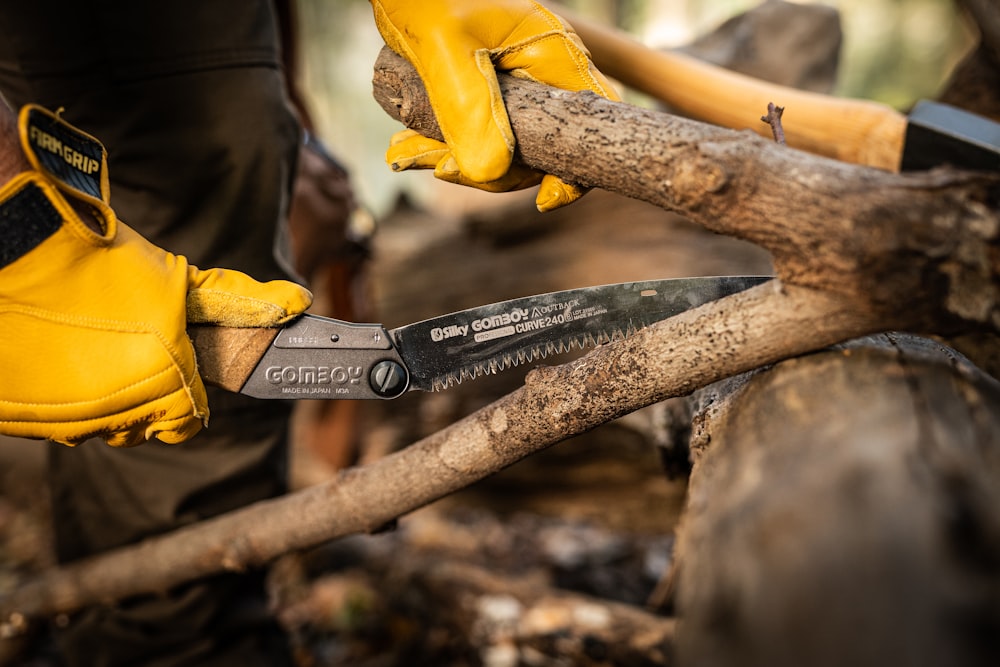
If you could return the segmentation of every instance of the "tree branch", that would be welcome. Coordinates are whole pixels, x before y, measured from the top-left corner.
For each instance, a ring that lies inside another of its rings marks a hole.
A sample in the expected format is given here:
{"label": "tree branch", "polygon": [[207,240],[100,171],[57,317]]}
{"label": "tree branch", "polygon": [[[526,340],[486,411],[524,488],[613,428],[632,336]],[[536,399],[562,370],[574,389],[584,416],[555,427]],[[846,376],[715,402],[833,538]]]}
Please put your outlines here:
{"label": "tree branch", "polygon": [[[901,175],[830,160],[779,145],[748,132],[737,132],[605,99],[588,92],[573,93],[502,75],[501,86],[518,146],[516,157],[527,165],[584,186],[601,188],[676,211],[714,231],[753,242],[772,252],[778,276],[788,283],[840,294],[895,327],[943,333],[950,329],[1000,328],[998,279],[1000,226],[996,202],[1000,201],[1000,175],[943,169]],[[385,48],[376,63],[374,95],[386,111],[407,126],[431,137],[442,138],[419,77],[407,62]]]}
{"label": "tree branch", "polygon": [[683,395],[723,377],[869,332],[879,324],[861,317],[849,303],[798,287],[785,288],[776,280],[660,323],[622,342],[604,346],[568,365],[535,369],[521,389],[418,443],[369,465],[344,471],[332,481],[187,527],[170,534],[44,573],[0,599],[0,618],[43,616],[167,589],[178,584],[226,570],[237,571],[267,563],[279,555],[353,533],[374,531],[392,520],[473,483],[555,443],[670,396]]}

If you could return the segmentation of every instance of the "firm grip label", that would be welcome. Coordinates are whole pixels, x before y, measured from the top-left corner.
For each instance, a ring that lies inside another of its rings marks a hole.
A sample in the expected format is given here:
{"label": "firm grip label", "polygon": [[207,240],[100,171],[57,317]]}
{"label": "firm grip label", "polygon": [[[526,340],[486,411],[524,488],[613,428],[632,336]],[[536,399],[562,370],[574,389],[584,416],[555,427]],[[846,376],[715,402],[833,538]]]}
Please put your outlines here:
{"label": "firm grip label", "polygon": [[77,129],[54,114],[40,107],[32,105],[22,111],[21,129],[26,147],[36,166],[63,184],[85,195],[107,202],[106,183],[106,151],[99,141]]}

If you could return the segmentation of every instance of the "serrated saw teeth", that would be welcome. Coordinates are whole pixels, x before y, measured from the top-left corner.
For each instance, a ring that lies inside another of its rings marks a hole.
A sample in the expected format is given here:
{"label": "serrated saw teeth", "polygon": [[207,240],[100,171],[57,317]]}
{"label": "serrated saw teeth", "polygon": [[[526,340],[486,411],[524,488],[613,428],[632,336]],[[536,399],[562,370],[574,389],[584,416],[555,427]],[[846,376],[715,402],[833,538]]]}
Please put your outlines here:
{"label": "serrated saw teeth", "polygon": [[482,361],[474,365],[459,369],[432,380],[431,391],[441,391],[462,383],[467,380],[474,380],[481,376],[498,374],[510,368],[546,358],[551,355],[562,354],[623,340],[640,329],[631,326],[626,330],[615,329],[608,332],[602,331],[595,334],[588,333],[565,340],[552,341],[545,344],[511,352],[504,352],[498,357]]}

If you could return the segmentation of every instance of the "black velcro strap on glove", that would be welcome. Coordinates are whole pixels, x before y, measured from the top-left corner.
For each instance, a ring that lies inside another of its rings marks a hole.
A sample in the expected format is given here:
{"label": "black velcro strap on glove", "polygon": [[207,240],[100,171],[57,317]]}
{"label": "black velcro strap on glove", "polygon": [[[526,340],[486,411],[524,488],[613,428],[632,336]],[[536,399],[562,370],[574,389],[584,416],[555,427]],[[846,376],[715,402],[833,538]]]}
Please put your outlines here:
{"label": "black velcro strap on glove", "polygon": [[56,232],[62,224],[62,216],[41,189],[34,183],[28,183],[0,203],[0,269],[4,268],[32,250]]}

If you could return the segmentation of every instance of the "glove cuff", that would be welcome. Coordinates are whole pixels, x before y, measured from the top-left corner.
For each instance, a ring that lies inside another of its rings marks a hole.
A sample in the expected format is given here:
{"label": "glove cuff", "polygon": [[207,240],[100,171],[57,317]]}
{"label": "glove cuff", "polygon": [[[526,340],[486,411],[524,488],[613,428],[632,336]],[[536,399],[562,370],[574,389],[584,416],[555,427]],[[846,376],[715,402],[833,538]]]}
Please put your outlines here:
{"label": "glove cuff", "polygon": [[23,152],[33,169],[23,172],[0,187],[0,236],[6,245],[0,252],[0,269],[32,250],[59,229],[60,221],[67,223],[82,240],[97,246],[109,244],[117,234],[117,219],[109,204],[109,186],[106,151],[100,141],[69,124],[59,116],[37,105],[30,104],[23,106],[18,115],[18,131]]}

